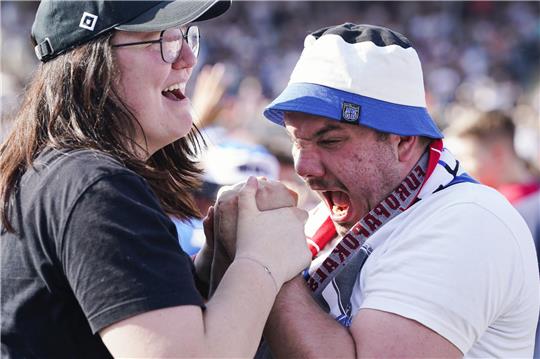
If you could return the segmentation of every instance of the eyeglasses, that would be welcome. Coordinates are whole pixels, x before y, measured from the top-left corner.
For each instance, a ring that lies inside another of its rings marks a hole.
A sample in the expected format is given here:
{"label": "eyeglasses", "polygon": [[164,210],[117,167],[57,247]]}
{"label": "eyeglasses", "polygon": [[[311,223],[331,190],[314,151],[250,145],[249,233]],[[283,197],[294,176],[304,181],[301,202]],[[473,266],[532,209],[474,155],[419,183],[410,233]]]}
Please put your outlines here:
{"label": "eyeglasses", "polygon": [[167,63],[173,63],[177,61],[181,52],[184,39],[196,58],[199,52],[200,38],[200,34],[198,26],[191,26],[187,28],[185,35],[180,28],[172,28],[161,31],[159,40],[155,40],[118,44],[113,45],[113,47],[121,47],[147,44],[160,43],[161,57]]}

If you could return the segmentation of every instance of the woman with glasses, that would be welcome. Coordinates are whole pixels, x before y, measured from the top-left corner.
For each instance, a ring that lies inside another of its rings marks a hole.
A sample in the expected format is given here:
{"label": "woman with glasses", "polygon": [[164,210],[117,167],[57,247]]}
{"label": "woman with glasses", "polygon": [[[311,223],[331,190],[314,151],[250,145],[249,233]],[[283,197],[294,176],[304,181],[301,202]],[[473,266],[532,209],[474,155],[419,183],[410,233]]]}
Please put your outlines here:
{"label": "woman with glasses", "polygon": [[200,216],[188,192],[197,184],[199,171],[192,159],[199,147],[189,99],[184,94],[199,48],[199,28],[185,25],[218,16],[228,8],[229,3],[209,0],[164,2],[132,1],[41,1],[32,29],[35,51],[41,62],[26,92],[12,132],[0,148],[1,277],[2,357],[91,357],[248,357],[254,355],[267,317],[280,286],[308,265],[309,255],[303,234],[304,212],[292,207],[260,212],[254,200],[259,183],[252,177],[240,192],[235,258],[212,297],[205,302],[203,288],[212,254],[210,246],[198,256],[196,266],[178,247],[175,227],[167,214],[183,218]]}

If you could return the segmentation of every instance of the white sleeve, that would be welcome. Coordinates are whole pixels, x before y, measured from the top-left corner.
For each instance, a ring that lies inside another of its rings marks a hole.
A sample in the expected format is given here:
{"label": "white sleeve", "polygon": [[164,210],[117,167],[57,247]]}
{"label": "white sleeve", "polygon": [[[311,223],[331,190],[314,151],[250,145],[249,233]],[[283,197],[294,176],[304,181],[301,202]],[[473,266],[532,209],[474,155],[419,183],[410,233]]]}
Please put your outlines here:
{"label": "white sleeve", "polygon": [[362,293],[351,297],[351,302],[357,301],[357,308],[371,308],[393,313],[418,321],[441,335],[458,347],[463,353],[467,352],[496,318],[518,297],[523,275],[523,267],[515,264],[520,262],[520,252],[514,236],[505,223],[487,209],[472,203],[459,203],[433,213],[426,212],[421,218],[408,222],[392,233],[368,260],[355,287]]}

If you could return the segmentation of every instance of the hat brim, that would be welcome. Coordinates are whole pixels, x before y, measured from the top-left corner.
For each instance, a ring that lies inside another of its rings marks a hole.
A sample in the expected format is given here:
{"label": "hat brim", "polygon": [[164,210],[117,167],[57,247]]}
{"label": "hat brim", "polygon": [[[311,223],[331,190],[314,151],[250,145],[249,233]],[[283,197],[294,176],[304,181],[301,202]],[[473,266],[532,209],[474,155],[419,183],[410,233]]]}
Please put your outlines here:
{"label": "hat brim", "polygon": [[199,0],[195,1],[187,0],[177,0],[175,1],[163,1],[130,21],[115,27],[115,29],[125,31],[143,32],[160,31],[173,27],[181,26],[192,22],[207,20],[218,16],[227,11],[231,4],[231,0]]}
{"label": "hat brim", "polygon": [[292,83],[269,105],[264,109],[264,116],[274,123],[284,126],[284,112],[299,112],[328,118],[333,120],[347,122],[342,119],[342,109],[344,103],[351,103],[359,106],[358,124],[383,132],[406,136],[423,136],[433,138],[443,138],[442,134],[425,108],[392,103],[316,84],[308,83]]}

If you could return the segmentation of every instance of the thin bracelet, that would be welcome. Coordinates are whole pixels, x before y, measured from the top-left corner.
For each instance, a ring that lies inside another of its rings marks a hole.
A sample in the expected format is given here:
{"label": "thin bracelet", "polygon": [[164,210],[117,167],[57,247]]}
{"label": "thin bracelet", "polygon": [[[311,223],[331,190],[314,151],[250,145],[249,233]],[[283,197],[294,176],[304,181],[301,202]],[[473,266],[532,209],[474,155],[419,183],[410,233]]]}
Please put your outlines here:
{"label": "thin bracelet", "polygon": [[276,280],[274,276],[268,267],[259,261],[253,258],[245,256],[241,256],[243,257],[235,257],[234,261],[243,259],[248,260],[249,260],[256,263],[262,267],[263,267],[265,271],[269,274],[272,279],[273,282],[276,290],[276,294],[279,290],[279,288]]}

